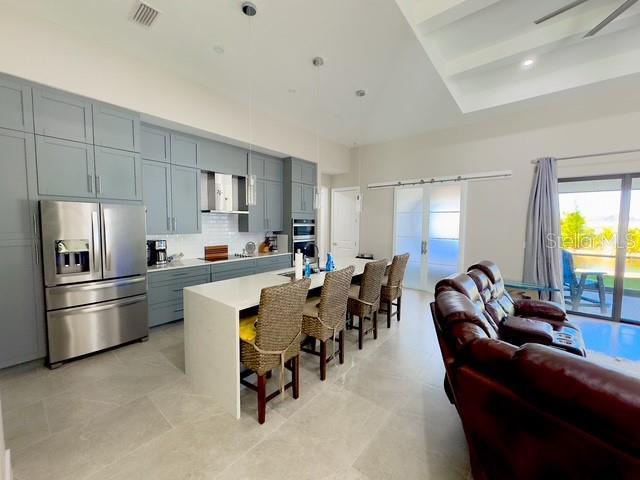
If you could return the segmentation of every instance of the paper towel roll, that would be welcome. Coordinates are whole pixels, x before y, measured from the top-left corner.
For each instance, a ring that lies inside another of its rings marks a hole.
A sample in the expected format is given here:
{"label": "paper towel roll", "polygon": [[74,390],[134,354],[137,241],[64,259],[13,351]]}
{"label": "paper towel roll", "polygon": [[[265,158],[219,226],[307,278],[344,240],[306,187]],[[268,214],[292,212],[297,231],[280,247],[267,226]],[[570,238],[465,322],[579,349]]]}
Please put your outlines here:
{"label": "paper towel roll", "polygon": [[301,279],[303,276],[304,257],[302,253],[298,251],[295,255],[294,257],[295,279],[297,280]]}

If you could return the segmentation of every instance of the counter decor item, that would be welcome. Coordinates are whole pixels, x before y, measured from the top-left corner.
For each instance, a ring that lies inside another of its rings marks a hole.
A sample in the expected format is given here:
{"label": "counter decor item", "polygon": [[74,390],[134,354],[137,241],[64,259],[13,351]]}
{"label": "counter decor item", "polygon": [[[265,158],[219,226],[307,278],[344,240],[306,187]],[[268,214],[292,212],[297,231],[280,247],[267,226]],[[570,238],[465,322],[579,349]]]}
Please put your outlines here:
{"label": "counter decor item", "polygon": [[302,278],[303,274],[303,254],[299,251],[295,253],[294,262],[295,279],[298,280]]}
{"label": "counter decor item", "polygon": [[328,251],[327,255],[327,259],[325,269],[325,271],[330,272],[335,270],[335,265],[332,253]]}
{"label": "counter decor item", "polygon": [[312,273],[311,265],[308,258],[306,258],[305,261],[304,270],[304,274],[305,278],[310,278]]}
{"label": "counter decor item", "polygon": [[217,245],[213,246],[204,246],[204,259],[208,261],[214,261],[225,260],[229,258],[228,251],[228,245]]}
{"label": "counter decor item", "polygon": [[264,241],[260,244],[259,248],[259,252],[262,253],[269,253],[271,250],[272,243],[270,237],[266,236]]}
{"label": "counter decor item", "polygon": [[255,254],[256,250],[256,244],[252,241],[248,241],[245,246],[245,250],[246,254],[251,255]]}

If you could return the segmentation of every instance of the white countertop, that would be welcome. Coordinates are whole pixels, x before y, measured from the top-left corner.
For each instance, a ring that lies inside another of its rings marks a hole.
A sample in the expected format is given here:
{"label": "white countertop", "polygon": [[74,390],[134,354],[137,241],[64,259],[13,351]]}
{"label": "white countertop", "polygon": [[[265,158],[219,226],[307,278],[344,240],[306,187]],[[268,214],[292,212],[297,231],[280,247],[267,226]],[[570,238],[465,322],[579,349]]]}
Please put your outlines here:
{"label": "white countertop", "polygon": [[227,260],[208,261],[198,258],[191,258],[187,259],[183,258],[169,263],[167,265],[161,266],[156,265],[147,267],[147,273],[151,273],[176,269],[187,268],[206,265],[211,265],[232,262],[263,258],[276,256],[291,255],[291,253],[259,253],[249,257],[239,257],[231,256]]}
{"label": "white countertop", "polygon": [[[185,292],[191,292],[232,308],[239,310],[253,307],[259,304],[261,290],[266,287],[274,286],[289,283],[291,278],[279,274],[293,271],[292,267],[280,270],[210,283],[184,288]],[[337,270],[353,265],[355,268],[354,275],[359,275],[363,273],[365,265],[372,260],[352,258],[336,258],[334,262]],[[311,289],[320,287],[324,284],[325,271],[311,275]]]}

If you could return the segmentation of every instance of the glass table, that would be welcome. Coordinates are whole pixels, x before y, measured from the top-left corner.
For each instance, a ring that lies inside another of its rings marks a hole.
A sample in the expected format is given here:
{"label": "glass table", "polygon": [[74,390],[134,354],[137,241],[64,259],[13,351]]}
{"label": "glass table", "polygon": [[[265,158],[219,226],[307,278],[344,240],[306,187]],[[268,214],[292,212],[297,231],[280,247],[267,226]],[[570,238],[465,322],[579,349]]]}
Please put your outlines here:
{"label": "glass table", "polygon": [[542,292],[546,293],[558,292],[562,291],[558,288],[550,287],[546,285],[532,283],[528,282],[513,280],[504,280],[505,288],[514,290],[529,291],[535,291],[538,295],[538,299],[541,299]]}

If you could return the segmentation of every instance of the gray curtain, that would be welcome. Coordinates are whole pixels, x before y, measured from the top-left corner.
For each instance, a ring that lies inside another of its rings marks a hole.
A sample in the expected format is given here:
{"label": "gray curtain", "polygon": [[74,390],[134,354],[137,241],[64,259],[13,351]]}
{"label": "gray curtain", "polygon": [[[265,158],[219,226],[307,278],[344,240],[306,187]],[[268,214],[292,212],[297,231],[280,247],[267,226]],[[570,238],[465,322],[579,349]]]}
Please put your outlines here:
{"label": "gray curtain", "polygon": [[541,298],[555,301],[564,304],[562,263],[560,239],[560,218],[556,161],[554,158],[542,158],[538,160],[533,182],[529,202],[525,243],[524,281],[555,288],[560,291],[543,294]]}

